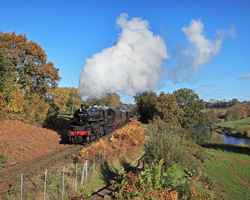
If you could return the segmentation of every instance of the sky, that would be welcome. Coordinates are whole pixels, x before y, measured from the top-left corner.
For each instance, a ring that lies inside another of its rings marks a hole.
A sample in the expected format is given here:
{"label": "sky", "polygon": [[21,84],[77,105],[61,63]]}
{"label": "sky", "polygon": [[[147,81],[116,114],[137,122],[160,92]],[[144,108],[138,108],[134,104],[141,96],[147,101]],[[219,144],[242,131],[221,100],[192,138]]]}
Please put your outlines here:
{"label": "sky", "polygon": [[[148,24],[144,30],[148,36],[145,45],[149,41],[155,41],[159,36],[161,44],[154,42],[151,48],[142,52],[143,59],[150,57],[149,62],[154,64],[148,66],[151,70],[156,63],[159,69],[165,69],[159,84],[154,89],[158,92],[171,92],[179,88],[187,87],[196,91],[203,99],[226,99],[237,98],[243,100],[250,100],[250,0],[222,0],[218,1],[212,0],[197,1],[185,0],[181,1],[155,0],[107,0],[103,1],[99,0],[55,0],[51,1],[47,0],[39,1],[33,0],[13,0],[11,1],[2,1],[0,5],[0,32],[15,32],[19,34],[25,34],[27,38],[40,44],[45,50],[48,56],[48,60],[53,62],[59,69],[61,79],[58,86],[79,87],[80,77],[82,72],[81,86],[85,88],[90,87],[83,84],[89,67],[100,69],[102,55],[106,49],[112,47],[115,55],[121,51],[119,45],[123,45],[123,38],[127,38],[126,32],[127,26],[137,16],[140,22]],[[127,90],[125,83],[119,87],[111,89],[119,89],[130,95],[131,88]],[[173,72],[179,74],[184,67],[185,77],[172,78]],[[194,34],[195,26],[203,27],[203,31],[200,35]],[[147,55],[156,53],[163,53],[161,57],[153,58]],[[125,23],[116,23],[125,12]],[[151,88],[156,83],[149,80],[145,84]],[[133,84],[132,94],[143,86],[137,87]],[[109,54],[104,61],[110,64]],[[163,44],[161,51],[154,49]],[[131,101],[130,97],[124,96],[124,100]],[[136,48],[142,47],[143,44],[135,44]],[[119,59],[116,63],[126,66]],[[183,57],[183,52],[188,52],[188,56]],[[132,69],[127,67],[125,73]],[[164,45],[167,49],[164,55]],[[157,80],[158,76],[152,76]],[[97,80],[102,77],[98,75]],[[108,83],[104,81],[100,83]]]}

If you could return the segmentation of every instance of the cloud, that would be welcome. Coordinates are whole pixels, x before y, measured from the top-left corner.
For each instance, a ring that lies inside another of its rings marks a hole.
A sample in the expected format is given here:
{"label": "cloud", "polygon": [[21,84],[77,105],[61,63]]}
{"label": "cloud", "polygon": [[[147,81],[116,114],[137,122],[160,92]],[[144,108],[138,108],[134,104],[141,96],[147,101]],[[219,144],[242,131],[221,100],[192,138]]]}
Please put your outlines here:
{"label": "cloud", "polygon": [[134,95],[136,93],[154,89],[157,85],[161,77],[163,70],[163,61],[168,58],[167,49],[166,44],[160,36],[156,35],[150,30],[148,21],[136,17],[128,20],[128,14],[124,13],[118,17],[116,22],[121,31],[117,41],[113,46],[107,48],[87,59],[80,78],[80,92],[82,97],[99,97],[107,93],[111,93],[116,92],[128,95]]}
{"label": "cloud", "polygon": [[217,55],[220,50],[222,42],[222,35],[218,33],[214,41],[207,39],[205,35],[204,34],[204,27],[203,23],[199,20],[192,20],[191,24],[187,27],[183,27],[182,30],[187,38],[190,44],[191,45],[189,49],[186,49],[184,53],[187,55],[192,57],[192,67],[195,69],[199,68],[199,66],[208,62],[216,55]]}
{"label": "cloud", "polygon": [[239,79],[244,80],[250,80],[250,73],[243,75],[239,77]]}
{"label": "cloud", "polygon": [[235,30],[232,28],[228,31],[217,31],[215,39],[209,39],[205,36],[204,29],[204,25],[201,20],[192,20],[189,26],[183,26],[182,30],[188,42],[188,45],[178,50],[175,56],[176,60],[176,65],[171,72],[171,77],[174,82],[179,82],[188,81],[192,78],[193,74],[199,70],[201,66],[208,63],[220,52],[222,43],[226,36],[235,34]]}

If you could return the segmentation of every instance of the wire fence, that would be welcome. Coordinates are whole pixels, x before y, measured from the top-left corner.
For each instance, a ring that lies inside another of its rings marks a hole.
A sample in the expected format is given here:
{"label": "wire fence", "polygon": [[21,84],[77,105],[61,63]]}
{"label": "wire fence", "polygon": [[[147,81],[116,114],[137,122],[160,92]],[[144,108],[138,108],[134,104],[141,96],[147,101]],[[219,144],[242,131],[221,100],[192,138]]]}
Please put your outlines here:
{"label": "wire fence", "polygon": [[46,169],[38,175],[34,176],[27,174],[21,174],[18,178],[17,184],[9,189],[7,193],[5,194],[3,199],[10,200],[56,200],[69,200],[73,196],[80,195],[83,189],[85,184],[87,184],[89,176],[96,170],[96,162],[98,162],[98,159],[93,160],[95,161],[86,160],[82,163],[73,163],[66,166],[62,166],[61,168],[50,169]]}

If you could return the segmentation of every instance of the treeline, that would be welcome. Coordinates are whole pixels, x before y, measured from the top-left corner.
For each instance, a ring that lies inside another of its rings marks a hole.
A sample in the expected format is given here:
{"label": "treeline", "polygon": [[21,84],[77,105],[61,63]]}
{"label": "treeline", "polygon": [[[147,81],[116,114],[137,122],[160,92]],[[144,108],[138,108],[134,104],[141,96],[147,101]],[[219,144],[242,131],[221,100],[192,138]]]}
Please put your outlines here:
{"label": "treeline", "polygon": [[250,117],[250,103],[246,102],[242,103],[238,103],[234,105],[227,109],[226,113],[225,114],[225,120],[227,121],[243,119],[243,118]]}
{"label": "treeline", "polygon": [[228,108],[238,103],[241,103],[238,99],[234,98],[233,99],[226,101],[228,100],[211,100],[207,102],[205,102],[206,109],[207,108]]}
{"label": "treeline", "polygon": [[203,102],[195,92],[190,89],[183,88],[176,91],[171,94],[161,93],[158,95],[153,92],[145,92],[136,96],[135,95],[135,100],[140,120],[145,123],[159,119],[165,123],[170,127],[178,128],[181,132],[186,133],[198,142],[201,142],[208,139],[210,131],[211,122],[209,116],[204,113],[203,110],[205,106]]}
{"label": "treeline", "polygon": [[212,106],[207,106],[207,102],[205,111],[212,121],[214,122],[229,121],[242,119],[248,117],[250,117],[250,102],[244,101],[245,102],[236,101],[235,100],[233,104],[230,100],[230,103],[227,102],[226,104],[217,104],[217,103]]}
{"label": "treeline", "polygon": [[23,119],[27,121],[43,124],[47,118],[58,113],[63,113],[72,114],[82,104],[86,105],[86,106],[95,104],[100,105],[107,105],[117,107],[121,105],[120,97],[115,94],[109,94],[102,98],[98,99],[92,99],[85,101],[81,100],[78,89],[74,88],[64,88],[58,87],[58,81],[60,80],[58,68],[51,62],[47,60],[47,56],[43,48],[38,44],[30,40],[29,41],[25,35],[20,35],[13,33],[6,33],[0,32],[0,118],[14,118]]}

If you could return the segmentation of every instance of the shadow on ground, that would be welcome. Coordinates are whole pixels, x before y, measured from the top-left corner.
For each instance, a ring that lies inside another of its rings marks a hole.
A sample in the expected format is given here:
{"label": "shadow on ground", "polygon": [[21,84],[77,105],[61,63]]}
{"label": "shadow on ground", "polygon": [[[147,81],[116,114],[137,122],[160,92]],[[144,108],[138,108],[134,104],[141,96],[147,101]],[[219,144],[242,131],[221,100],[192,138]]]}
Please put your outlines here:
{"label": "shadow on ground", "polygon": [[125,171],[125,172],[129,172],[136,173],[138,172],[138,168],[137,167],[132,165],[128,162],[125,160],[121,160],[120,162],[122,166]]}
{"label": "shadow on ground", "polygon": [[103,163],[102,163],[100,168],[101,170],[102,179],[106,184],[110,184],[113,182],[111,181],[116,181],[120,176],[117,169],[113,168],[109,165],[107,161],[103,161]]}
{"label": "shadow on ground", "polygon": [[60,144],[70,144],[68,139],[67,132],[69,128],[70,123],[70,119],[65,117],[63,117],[56,115],[55,115],[48,116],[43,125],[43,127],[54,130],[55,131],[59,134],[60,138]]}
{"label": "shadow on ground", "polygon": [[206,148],[220,150],[231,152],[244,154],[249,155],[250,155],[250,147],[240,146],[225,144],[218,144],[209,143],[201,145]]}

